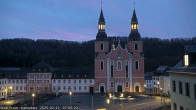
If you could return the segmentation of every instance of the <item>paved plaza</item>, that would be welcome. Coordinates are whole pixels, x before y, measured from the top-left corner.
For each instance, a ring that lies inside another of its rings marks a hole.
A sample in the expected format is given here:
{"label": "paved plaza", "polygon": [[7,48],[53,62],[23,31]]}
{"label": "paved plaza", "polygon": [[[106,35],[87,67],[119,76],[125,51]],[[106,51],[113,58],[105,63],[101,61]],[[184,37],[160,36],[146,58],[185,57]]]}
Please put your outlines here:
{"label": "paved plaza", "polygon": [[[99,108],[106,108],[112,110],[150,110],[158,107],[161,106],[161,97],[159,96],[147,96],[143,95],[139,96],[136,98],[129,98],[119,99],[117,96],[114,100],[112,99],[110,100],[110,104],[107,104],[107,96],[104,94],[72,94],[71,98],[71,102],[70,101],[70,97],[67,93],[67,95],[62,95],[62,96],[46,102],[41,105],[42,106],[62,106],[66,107],[67,110],[69,109],[87,110],[96,110]],[[169,104],[170,100],[168,97],[164,97],[166,98],[162,98],[162,105],[167,104]],[[71,107],[70,105],[71,104]]]}
{"label": "paved plaza", "polygon": [[[119,95],[116,95],[114,98],[110,99],[109,105],[107,102],[108,96],[105,94],[73,94],[72,93],[71,98],[69,94],[61,94],[58,96],[57,96],[54,94],[48,94],[43,97],[37,96],[35,99],[35,107],[36,105],[37,109],[52,110],[54,109],[59,110],[96,110],[99,108],[103,108],[111,110],[151,110],[157,108],[161,106],[161,97],[159,96],[154,96],[140,95],[136,97],[133,98],[131,97],[124,96],[124,98],[119,98]],[[27,107],[31,107],[32,105],[32,99],[27,99],[29,100],[24,102],[26,103],[22,102],[24,101],[20,102],[20,98],[15,97],[15,99],[11,99],[2,101],[0,101],[0,105],[11,105],[21,107],[25,106]],[[162,97],[162,105],[168,105],[170,102],[170,98],[166,97]],[[15,103],[19,102],[18,103],[20,104],[12,105]]]}

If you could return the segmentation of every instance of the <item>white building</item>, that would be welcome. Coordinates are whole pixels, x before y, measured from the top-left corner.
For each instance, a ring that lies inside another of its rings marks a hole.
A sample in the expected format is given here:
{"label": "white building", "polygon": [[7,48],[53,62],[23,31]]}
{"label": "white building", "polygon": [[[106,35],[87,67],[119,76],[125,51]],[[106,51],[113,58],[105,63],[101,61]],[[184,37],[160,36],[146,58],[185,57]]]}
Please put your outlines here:
{"label": "white building", "polygon": [[145,72],[145,76],[144,80],[145,78],[145,83],[144,88],[145,86],[145,91],[149,91],[148,92],[152,91],[153,87],[153,82],[152,78],[153,72],[147,72],[146,74]]}
{"label": "white building", "polygon": [[25,70],[21,70],[21,68],[0,68],[0,72],[1,74],[0,79],[1,77],[0,82],[0,98],[4,98],[7,99],[9,95],[10,96],[11,96],[17,93],[26,93],[26,85],[27,81],[26,76],[26,72]]}
{"label": "white building", "polygon": [[153,92],[156,94],[160,94],[169,95],[170,87],[169,77],[167,71],[171,69],[170,68],[169,66],[159,66],[154,73],[153,77],[152,75],[153,85]]}
{"label": "white building", "polygon": [[30,68],[0,68],[0,99],[7,99],[15,94],[24,93],[52,93],[50,92],[57,93],[66,93],[72,91],[70,92],[79,93],[93,93],[94,91],[94,85],[95,83],[93,71],[91,69],[84,67],[86,68],[53,68],[49,65],[43,62],[41,62]]}
{"label": "white building", "polygon": [[171,110],[195,110],[196,108],[196,45],[192,46],[185,46],[183,50],[183,56],[181,61],[169,71],[170,78],[171,94]]}
{"label": "white building", "polygon": [[93,74],[89,71],[83,71],[71,69],[72,70],[60,70],[54,71],[52,79],[52,92],[55,93],[66,93],[70,92],[79,93],[93,93],[94,85],[94,79]]}

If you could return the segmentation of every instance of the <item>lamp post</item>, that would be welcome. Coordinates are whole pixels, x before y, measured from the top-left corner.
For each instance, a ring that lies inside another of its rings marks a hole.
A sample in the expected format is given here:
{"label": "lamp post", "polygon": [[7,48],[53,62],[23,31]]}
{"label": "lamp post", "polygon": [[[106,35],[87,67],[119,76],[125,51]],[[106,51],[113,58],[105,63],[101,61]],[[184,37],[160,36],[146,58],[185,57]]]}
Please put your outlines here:
{"label": "lamp post", "polygon": [[121,101],[122,99],[121,105],[123,108],[123,100],[124,94],[122,92],[120,97],[122,98]]}
{"label": "lamp post", "polygon": [[109,103],[110,105],[110,99],[107,99],[108,109],[109,110],[110,110]]}
{"label": "lamp post", "polygon": [[70,97],[70,106],[71,104],[71,98],[72,92],[70,91],[69,93]]}
{"label": "lamp post", "polygon": [[114,105],[114,96],[115,98],[114,91],[114,87],[113,89],[113,97],[112,95],[113,101],[113,107]]}
{"label": "lamp post", "polygon": [[161,107],[162,105],[162,88],[160,88],[161,100]]}
{"label": "lamp post", "polygon": [[146,84],[144,84],[144,93],[146,93]]}
{"label": "lamp post", "polygon": [[35,94],[33,92],[32,97],[32,107],[34,107],[34,100]]}
{"label": "lamp post", "polygon": [[[12,86],[9,87],[10,91],[10,96],[12,96]],[[11,99],[11,98],[10,97],[10,99]]]}
{"label": "lamp post", "polygon": [[159,89],[159,84],[160,84],[158,80],[157,84],[158,86],[157,91],[158,89],[157,93],[158,95]]}

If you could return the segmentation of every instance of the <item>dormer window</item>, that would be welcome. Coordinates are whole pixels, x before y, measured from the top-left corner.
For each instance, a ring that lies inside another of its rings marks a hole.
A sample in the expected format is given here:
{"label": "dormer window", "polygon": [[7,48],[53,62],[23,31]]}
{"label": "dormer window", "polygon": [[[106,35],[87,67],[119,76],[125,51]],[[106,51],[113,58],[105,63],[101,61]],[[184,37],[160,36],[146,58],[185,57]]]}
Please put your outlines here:
{"label": "dormer window", "polygon": [[189,56],[188,55],[184,55],[184,65],[187,66],[189,65]]}

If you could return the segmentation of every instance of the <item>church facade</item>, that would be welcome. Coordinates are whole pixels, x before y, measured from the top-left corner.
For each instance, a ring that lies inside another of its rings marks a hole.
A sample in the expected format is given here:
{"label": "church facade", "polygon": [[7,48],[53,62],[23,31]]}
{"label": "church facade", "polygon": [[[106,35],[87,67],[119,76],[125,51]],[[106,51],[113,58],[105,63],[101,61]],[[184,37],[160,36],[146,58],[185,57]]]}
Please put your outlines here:
{"label": "church facade", "polygon": [[95,46],[95,60],[94,58],[95,68],[94,72],[95,74],[95,85],[94,92],[97,93],[118,92],[143,92],[144,90],[144,62],[143,47],[143,43],[142,43],[140,34],[138,30],[138,22],[136,14],[135,9],[134,9],[131,21],[131,31],[128,39],[129,39],[124,49],[122,47],[119,40],[118,46],[115,46],[113,42],[113,44],[109,44],[109,42],[107,39],[107,35],[105,29],[105,20],[102,9],[101,8],[100,19],[99,17],[98,28],[98,32],[96,37]]}

